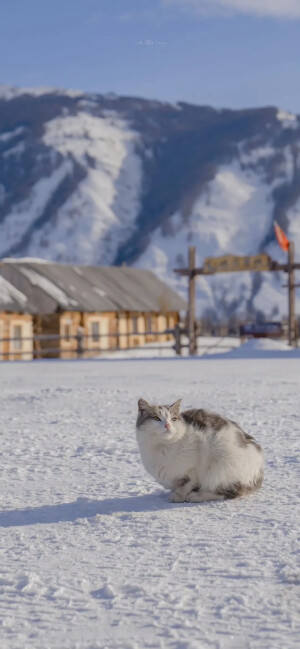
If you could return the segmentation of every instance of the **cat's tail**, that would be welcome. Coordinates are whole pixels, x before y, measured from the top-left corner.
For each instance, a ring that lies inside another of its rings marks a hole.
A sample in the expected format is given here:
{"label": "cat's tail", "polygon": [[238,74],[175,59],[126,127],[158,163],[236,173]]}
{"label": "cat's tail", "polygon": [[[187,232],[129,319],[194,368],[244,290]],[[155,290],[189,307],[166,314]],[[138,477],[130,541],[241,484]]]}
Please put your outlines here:
{"label": "cat's tail", "polygon": [[261,467],[258,472],[254,479],[250,483],[244,484],[242,482],[238,481],[225,485],[219,485],[215,492],[219,495],[224,496],[225,499],[231,499],[244,496],[251,493],[255,491],[261,487],[264,479],[263,467]]}

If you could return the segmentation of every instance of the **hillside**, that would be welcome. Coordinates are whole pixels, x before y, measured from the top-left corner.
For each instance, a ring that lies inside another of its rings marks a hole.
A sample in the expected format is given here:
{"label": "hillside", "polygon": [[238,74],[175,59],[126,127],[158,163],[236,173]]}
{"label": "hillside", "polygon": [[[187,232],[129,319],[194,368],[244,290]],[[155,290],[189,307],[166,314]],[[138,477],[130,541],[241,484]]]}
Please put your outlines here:
{"label": "hillside", "polygon": [[[274,217],[293,239],[300,258],[300,118],[272,107],[247,110],[215,110],[210,107],[179,103],[175,105],[134,98],[47,89],[24,90],[4,87],[0,91],[0,221],[1,225],[0,256],[37,257],[67,262],[97,264],[128,264],[151,269],[181,292],[185,293],[186,281],[173,275],[173,268],[186,262],[188,244],[196,245],[199,264],[207,257],[230,253],[244,255],[265,250],[275,258],[283,258],[275,242],[272,225]],[[287,300],[283,276],[249,275],[245,273],[198,280],[198,305],[200,313],[221,319],[237,315],[265,313],[270,318],[287,313]]]}

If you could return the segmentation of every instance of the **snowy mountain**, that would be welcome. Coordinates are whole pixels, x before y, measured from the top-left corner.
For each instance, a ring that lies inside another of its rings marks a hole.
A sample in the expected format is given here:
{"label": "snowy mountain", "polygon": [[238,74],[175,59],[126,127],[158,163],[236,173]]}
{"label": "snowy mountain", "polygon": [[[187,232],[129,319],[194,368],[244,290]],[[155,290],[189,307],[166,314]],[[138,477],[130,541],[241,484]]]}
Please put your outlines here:
{"label": "snowy mountain", "polygon": [[[300,259],[300,118],[275,108],[243,110],[222,110],[180,103],[175,105],[135,98],[89,94],[45,88],[26,90],[2,87],[0,91],[0,219],[1,225],[0,256],[29,256],[68,262],[98,264],[128,264],[151,269],[184,294],[187,280],[175,276],[172,269],[186,264],[188,245],[196,245],[199,266],[206,257],[230,253],[241,255],[267,251],[274,259],[283,259],[284,255],[274,241],[273,224],[274,217],[294,241]],[[220,318],[261,314],[275,318],[287,312],[287,299],[283,275],[242,273],[198,279],[198,307],[201,314]]]}

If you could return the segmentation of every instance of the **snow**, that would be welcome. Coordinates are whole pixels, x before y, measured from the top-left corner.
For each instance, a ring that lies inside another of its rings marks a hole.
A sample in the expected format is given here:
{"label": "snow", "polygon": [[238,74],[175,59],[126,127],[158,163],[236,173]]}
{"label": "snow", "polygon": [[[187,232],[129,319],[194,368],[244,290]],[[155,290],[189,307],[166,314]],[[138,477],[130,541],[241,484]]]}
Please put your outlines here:
{"label": "snow", "polygon": [[7,263],[11,263],[15,264],[17,263],[21,264],[26,263],[34,263],[45,264],[52,263],[47,260],[42,258],[34,257],[19,257],[17,258],[11,257],[7,258],[2,258],[1,261]]}
{"label": "snow", "polygon": [[295,249],[296,253],[295,256],[297,261],[299,261],[300,255],[300,217],[299,219],[300,213],[300,197],[298,200],[290,211],[290,218],[289,233],[290,239],[294,241]]}
{"label": "snow", "polygon": [[0,135],[0,142],[6,142],[15,137],[22,134],[26,129],[24,129],[26,128],[21,126],[19,127],[18,127],[12,131],[5,132],[1,134]]}
{"label": "snow", "polygon": [[84,94],[82,91],[69,89],[68,90],[62,89],[56,87],[48,86],[27,87],[22,88],[0,84],[0,99],[9,101],[23,95],[31,95],[37,97],[47,94],[55,94],[69,97],[74,98],[80,97]]}
{"label": "snow", "polygon": [[[244,170],[245,156],[228,164],[219,167],[215,176],[193,205],[188,220],[178,211],[169,220],[169,234],[165,235],[160,227],[155,230],[146,249],[135,263],[137,267],[150,269],[182,295],[186,297],[187,279],[173,274],[173,269],[188,266],[186,257],[188,246],[192,245],[196,246],[197,256],[196,265],[202,267],[205,258],[231,254],[242,256],[256,254],[261,248],[261,244],[272,230],[274,205],[272,197],[273,185],[267,185],[264,174],[251,167],[256,156],[256,164],[270,152],[259,147],[248,154],[248,167]],[[199,276],[196,284],[198,313],[203,315],[206,310],[213,310],[221,319],[233,311],[236,316],[243,318],[249,309],[249,300],[253,293],[253,284],[254,276],[251,272],[225,274],[207,277]],[[283,275],[266,273],[261,275],[262,283],[256,290],[254,298],[254,307],[261,310],[269,319],[287,316],[287,292],[281,288],[284,279]],[[300,243],[299,216],[299,201],[291,212],[290,229],[296,231]],[[270,244],[265,247],[265,251],[276,259],[281,255],[278,245]],[[286,156],[291,155],[290,149],[285,147]],[[289,174],[289,165],[287,160],[285,172]],[[296,299],[298,308],[300,308],[299,295]]]}
{"label": "snow", "polygon": [[[205,359],[208,357],[239,359],[272,358],[300,358],[300,348],[291,348],[285,340],[268,338],[264,339],[248,339],[242,343],[240,337],[221,336],[201,336],[197,338],[197,358],[204,357]],[[174,358],[176,355],[173,347],[175,341],[168,341],[163,343],[155,342],[146,344],[140,347],[136,347],[131,349],[102,353],[99,358],[115,360],[124,359],[151,359]],[[182,343],[186,345],[182,350],[182,356],[188,357],[188,338],[182,335]]]}
{"label": "snow", "polygon": [[27,301],[27,297],[20,291],[7,281],[4,277],[0,276],[0,312],[1,310],[1,303],[7,305],[14,301],[18,302],[23,308]]}
{"label": "snow", "polygon": [[286,313],[288,309],[288,301],[287,288],[283,289],[283,284],[287,284],[287,279],[286,274],[281,274],[280,279],[281,283],[278,287],[278,280],[273,273],[263,273],[263,282],[255,296],[253,302],[255,308],[262,313],[272,314],[270,316],[280,319],[281,315]]}
{"label": "snow", "polygon": [[266,338],[262,338],[260,339],[252,339],[243,344],[240,351],[243,352],[247,347],[247,350],[251,350],[256,351],[256,350],[263,351],[291,351],[290,346],[285,341]]}
{"label": "snow", "polygon": [[283,128],[295,129],[299,129],[299,125],[297,116],[289,112],[285,111],[281,109],[277,113],[277,119],[280,121]]}
{"label": "snow", "polygon": [[59,303],[61,307],[66,309],[71,308],[78,307],[78,302],[73,299],[68,297],[65,292],[50,280],[42,275],[36,271],[25,267],[20,264],[20,272],[27,277],[33,286],[37,286]]}
{"label": "snow", "polygon": [[15,146],[8,149],[2,154],[4,158],[7,158],[13,155],[19,156],[23,154],[25,150],[25,143],[22,141]]}
{"label": "snow", "polygon": [[66,158],[52,174],[37,181],[33,188],[30,196],[23,201],[16,204],[6,216],[3,222],[3,226],[5,229],[5,236],[1,238],[0,247],[0,256],[6,254],[9,249],[19,243],[26,234],[30,228],[41,215],[53,193],[64,179],[73,170],[73,163]]}
{"label": "snow", "polygon": [[257,165],[261,163],[270,157],[274,156],[274,147],[270,146],[256,146],[249,150],[249,144],[247,141],[238,145],[239,153],[239,159],[242,164],[247,166],[252,165]]}
{"label": "snow", "polygon": [[[175,356],[174,343],[174,339],[163,343],[155,342],[146,344],[140,347],[136,347],[132,349],[101,353],[101,358],[120,359],[137,358],[141,359],[150,358],[162,358]],[[197,353],[199,356],[209,354],[222,354],[240,346],[240,337],[219,336],[202,336],[197,338]],[[182,350],[182,356],[188,356],[188,337],[182,336],[181,340],[185,346]]]}
{"label": "snow", "polygon": [[[220,360],[176,360],[125,361],[2,363],[0,377],[1,481],[1,577],[0,581],[1,645],[4,649],[57,649],[264,649],[296,649],[299,645],[300,621],[299,522],[299,363],[296,359]],[[266,461],[265,482],[260,492],[240,500],[193,505],[169,505],[167,494],[143,470],[135,439],[136,402],[140,396],[167,403],[183,396],[183,407],[205,406],[233,418],[263,445]]]}
{"label": "snow", "polygon": [[55,228],[52,221],[33,233],[28,250],[28,254],[44,256],[52,260],[79,263],[98,264],[100,259],[102,265],[112,263],[119,245],[133,230],[140,205],[140,195],[142,179],[141,161],[136,152],[138,136],[118,115],[102,118],[81,111],[75,116],[62,116],[47,122],[43,139],[45,144],[66,157],[70,156],[86,169],[87,175],[58,211]]}
{"label": "snow", "polygon": [[[284,340],[262,339],[250,339],[239,346],[237,346],[224,354],[224,357],[232,359],[282,358],[289,358],[291,359],[296,358],[300,359],[300,348],[291,348]],[[212,348],[211,354],[215,355],[215,350]]]}
{"label": "snow", "polygon": [[[29,92],[37,97],[49,92],[76,97],[77,115],[63,106],[61,115],[45,123],[45,130],[40,142],[50,148],[49,157],[56,169],[50,176],[37,181],[25,201],[14,202],[11,211],[3,221],[0,257],[15,253],[61,262],[109,265],[114,263],[119,248],[141,225],[137,221],[145,189],[149,183],[143,175],[143,159],[154,155],[151,147],[118,110],[102,110],[99,95],[49,88],[21,89],[1,86],[0,97],[9,99]],[[239,143],[233,160],[219,166],[213,180],[200,188],[188,215],[179,210],[168,219],[170,234],[166,236],[160,227],[150,234],[148,246],[135,263],[139,267],[151,269],[176,290],[186,297],[186,279],[173,274],[173,269],[187,264],[187,247],[193,243],[197,250],[197,262],[200,266],[206,257],[226,254],[249,255],[262,250],[263,241],[270,240],[274,211],[274,189],[293,181],[295,170],[295,144],[280,145],[278,135],[286,128],[299,128],[299,117],[283,110],[277,110],[278,129],[271,128],[269,138],[262,138],[260,133]],[[197,301],[199,315],[216,314],[222,320],[233,314],[241,319],[254,310],[263,311],[268,319],[287,316],[287,294],[281,286],[286,279],[279,273],[261,275],[261,287],[252,273],[197,278]],[[4,159],[19,166],[20,156],[28,144],[22,137],[24,125],[0,134],[0,142],[7,150],[3,152]],[[286,209],[287,236],[295,241],[296,251],[300,249],[300,200]],[[41,217],[63,181],[70,177],[70,194],[60,207],[55,200],[50,217],[43,222]],[[279,261],[283,261],[283,253],[274,241],[266,246],[266,252]],[[87,175],[79,182],[76,176],[72,185],[75,160]],[[9,197],[5,187],[0,184],[0,204]],[[134,106],[144,110],[145,105],[137,99]],[[95,105],[101,110],[101,116],[94,116]],[[297,309],[300,309],[300,294],[296,293]],[[273,170],[274,178],[272,182],[266,168]]]}

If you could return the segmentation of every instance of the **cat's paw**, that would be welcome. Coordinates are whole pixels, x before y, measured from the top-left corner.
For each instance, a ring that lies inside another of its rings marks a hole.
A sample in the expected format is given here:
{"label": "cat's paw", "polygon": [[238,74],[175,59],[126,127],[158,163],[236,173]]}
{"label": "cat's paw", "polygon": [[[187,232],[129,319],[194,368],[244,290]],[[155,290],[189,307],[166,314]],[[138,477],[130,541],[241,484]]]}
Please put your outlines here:
{"label": "cat's paw", "polygon": [[192,491],[186,496],[185,501],[188,502],[202,502],[199,495],[199,493],[200,492]]}
{"label": "cat's paw", "polygon": [[170,493],[169,498],[169,502],[174,503],[181,503],[185,501],[185,500],[181,495],[174,491]]}

